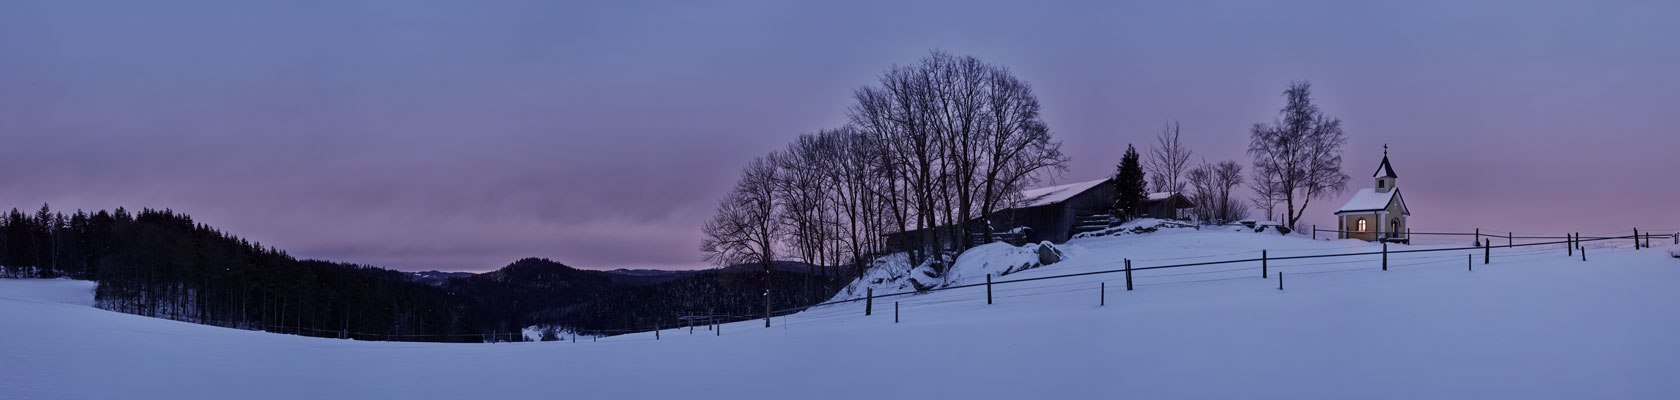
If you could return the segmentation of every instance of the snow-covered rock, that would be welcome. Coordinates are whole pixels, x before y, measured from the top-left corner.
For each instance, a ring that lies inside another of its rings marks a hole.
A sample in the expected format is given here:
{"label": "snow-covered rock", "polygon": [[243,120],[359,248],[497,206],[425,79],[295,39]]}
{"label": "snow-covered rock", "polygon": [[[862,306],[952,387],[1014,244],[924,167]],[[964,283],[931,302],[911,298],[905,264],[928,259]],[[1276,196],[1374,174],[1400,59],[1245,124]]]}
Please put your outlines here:
{"label": "snow-covered rock", "polygon": [[923,263],[910,271],[905,277],[905,281],[917,291],[923,291],[935,288],[941,286],[943,280],[935,269],[928,263]]}
{"label": "snow-covered rock", "polygon": [[956,258],[944,275],[939,275],[927,261],[915,267],[908,266],[908,254],[896,253],[875,260],[864,276],[854,281],[829,301],[837,301],[864,297],[871,288],[876,295],[912,291],[923,291],[935,288],[983,282],[987,274],[997,278],[1057,263],[1067,259],[1067,255],[1054,244],[1047,242],[1014,246],[1007,243],[997,242],[974,247]]}
{"label": "snow-covered rock", "polygon": [[1061,251],[1048,242],[1044,242],[1037,248],[1038,260],[1038,265],[1049,265],[1061,261],[1065,256]]}

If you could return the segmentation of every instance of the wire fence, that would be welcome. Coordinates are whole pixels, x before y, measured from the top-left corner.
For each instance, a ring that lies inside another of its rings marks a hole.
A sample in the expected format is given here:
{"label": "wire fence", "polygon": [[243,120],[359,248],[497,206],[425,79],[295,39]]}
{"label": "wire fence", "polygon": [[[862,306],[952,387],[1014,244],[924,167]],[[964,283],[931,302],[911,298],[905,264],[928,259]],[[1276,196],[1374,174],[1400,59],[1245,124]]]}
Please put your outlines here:
{"label": "wire fence", "polygon": [[[1680,244],[1680,232],[1660,233],[1640,231],[1636,234],[1622,232],[1600,232],[1583,235],[1547,236],[1530,233],[1519,236],[1514,232],[1490,233],[1478,232],[1410,232],[1409,235],[1427,237],[1474,237],[1480,239],[1475,246],[1369,250],[1370,244],[1268,251],[1284,255],[1249,258],[1207,260],[1216,257],[1256,253],[1260,250],[1191,256],[1125,260],[1110,263],[1110,269],[986,282],[960,282],[930,289],[876,294],[775,310],[763,316],[730,315],[707,320],[706,329],[720,329],[723,324],[753,320],[783,318],[782,325],[796,322],[788,318],[797,315],[799,323],[858,317],[875,312],[899,312],[950,303],[976,301],[978,296],[943,298],[926,295],[988,286],[987,301],[1003,299],[1111,289],[1128,290],[1117,282],[1116,288],[1105,288],[1116,275],[1127,275],[1128,279],[1133,287],[1191,284],[1260,278],[1256,270],[1288,271],[1290,275],[1307,275],[1376,270],[1371,263],[1382,263],[1382,269],[1453,263],[1476,263],[1474,252],[1482,252],[1485,258],[1505,260],[1552,255],[1566,251],[1572,256],[1587,249],[1619,251],[1649,247],[1659,239]],[[907,307],[886,302],[910,296],[926,296]],[[612,330],[612,334],[647,333],[652,327]],[[1181,261],[1205,260],[1155,265],[1134,265],[1146,261]],[[864,312],[848,307],[835,306],[866,303]],[[1189,268],[1228,266],[1213,270],[1179,270]],[[1507,239],[1507,244],[1490,243],[1493,238]],[[1160,279],[1176,277],[1192,279],[1164,281]],[[1298,254],[1313,251],[1330,251],[1322,254]],[[685,329],[689,327],[680,325],[671,328]],[[898,309],[885,310],[888,305]]]}
{"label": "wire fence", "polygon": [[[1658,233],[1643,231],[1628,235],[1627,231],[1558,236],[1483,233],[1479,230],[1472,232],[1409,232],[1412,237],[1476,237],[1476,246],[1388,249],[1388,245],[1373,252],[1370,244],[1272,250],[1258,250],[1177,257],[1115,260],[1105,264],[1108,269],[1003,280],[973,282],[971,278],[928,289],[876,294],[768,311],[765,315],[712,314],[683,316],[675,323],[613,329],[589,329],[555,332],[559,341],[595,341],[603,337],[651,333],[648,337],[628,340],[659,340],[663,331],[683,330],[721,335],[724,324],[781,318],[782,326],[848,318],[857,318],[880,311],[898,313],[952,303],[977,301],[978,295],[942,297],[932,295],[967,289],[986,288],[985,300],[990,304],[993,300],[1106,290],[1131,290],[1135,287],[1180,285],[1242,280],[1287,272],[1292,276],[1377,270],[1372,263],[1381,263],[1381,269],[1451,263],[1476,263],[1476,253],[1482,253],[1482,261],[1520,259],[1566,252],[1572,256],[1590,249],[1597,251],[1627,251],[1648,247],[1659,240],[1680,244],[1680,232]],[[264,330],[361,340],[441,341],[456,342],[478,337],[483,342],[524,341],[523,331],[451,335],[405,335],[260,325]],[[1258,258],[1212,259],[1244,254],[1261,254]],[[905,308],[898,302],[911,296],[919,297]],[[838,306],[863,303],[865,310]],[[1143,265],[1136,264],[1165,261],[1182,261],[1177,263]],[[1507,244],[1490,243],[1493,238],[1507,239]]]}

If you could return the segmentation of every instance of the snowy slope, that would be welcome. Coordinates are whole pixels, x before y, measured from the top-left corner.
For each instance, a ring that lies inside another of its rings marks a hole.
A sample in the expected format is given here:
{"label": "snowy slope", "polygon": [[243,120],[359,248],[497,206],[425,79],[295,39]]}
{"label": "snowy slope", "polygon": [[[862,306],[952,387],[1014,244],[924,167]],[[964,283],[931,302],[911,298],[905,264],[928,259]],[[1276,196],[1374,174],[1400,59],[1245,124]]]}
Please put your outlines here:
{"label": "snowy slope", "polygon": [[[1585,263],[1554,246],[1495,250],[1493,264],[1466,271],[1463,253],[1396,256],[1386,273],[1369,257],[1332,265],[1316,259],[1272,264],[1288,273],[1285,291],[1242,266],[1209,267],[1192,271],[1160,270],[1137,274],[1137,291],[1125,292],[1119,276],[1104,275],[997,286],[994,305],[985,305],[984,288],[958,289],[877,301],[875,316],[862,317],[862,303],[832,306],[779,319],[769,330],[756,321],[725,325],[721,334],[675,330],[606,338],[597,343],[440,344],[363,342],[310,338],[217,328],[101,311],[86,306],[90,285],[72,281],[0,280],[0,398],[61,399],[108,398],[400,398],[404,399],[517,397],[648,398],[1535,398],[1666,398],[1680,391],[1671,371],[1680,370],[1680,316],[1670,310],[1680,299],[1680,264],[1664,247],[1637,251],[1600,242]],[[1314,241],[1276,235],[1204,230],[1075,240],[1062,246],[1068,261],[1011,275],[1009,279],[1108,268],[1120,256],[1145,264],[1246,256],[1264,247],[1276,254],[1369,250],[1367,243]],[[1108,281],[1107,306],[1097,307],[1097,281]],[[900,323],[893,323],[892,301],[900,301]]]}
{"label": "snowy slope", "polygon": [[[996,282],[1121,268],[1125,259],[1132,259],[1135,267],[1260,257],[1261,250],[1269,250],[1273,256],[1379,251],[1381,246],[1359,241],[1314,241],[1280,235],[1270,230],[1258,233],[1241,226],[1206,227],[1200,230],[1186,224],[1155,219],[1141,219],[1104,230],[1081,235],[1066,243],[1052,246],[1066,259],[1047,266],[1038,266],[1037,244],[1015,247],[1000,242],[979,246],[961,255],[943,278],[941,286],[954,286],[984,282],[987,274],[991,274]],[[914,290],[902,281],[910,275],[907,255],[897,254],[877,261],[870,273],[842,290],[831,301],[864,297],[866,288],[872,287],[877,295]],[[1231,265],[1189,270],[1136,272],[1134,278],[1173,276],[1189,272],[1201,278],[1233,278],[1259,275],[1259,264]],[[1115,276],[1100,276],[1077,280],[1091,282],[1115,278]],[[1270,265],[1278,268],[1306,263],[1275,262]],[[1360,259],[1340,259],[1333,262],[1365,263]],[[1031,272],[1016,272],[1028,265]],[[1185,279],[1174,278],[1165,281],[1176,282]],[[1150,279],[1154,284],[1164,281]]]}

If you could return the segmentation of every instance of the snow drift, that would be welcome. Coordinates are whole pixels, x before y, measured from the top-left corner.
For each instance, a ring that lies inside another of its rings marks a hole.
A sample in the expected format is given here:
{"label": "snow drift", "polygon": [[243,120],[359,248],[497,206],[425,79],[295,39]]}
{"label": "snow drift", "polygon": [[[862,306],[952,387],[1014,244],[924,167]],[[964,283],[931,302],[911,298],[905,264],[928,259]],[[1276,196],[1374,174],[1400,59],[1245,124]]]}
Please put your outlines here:
{"label": "snow drift", "polygon": [[[1680,342],[1672,339],[1680,320],[1666,305],[1680,303],[1680,271],[1664,246],[1649,251],[1595,242],[1590,263],[1567,255],[1561,245],[1493,249],[1492,264],[1480,264],[1480,251],[1396,254],[1383,272],[1375,256],[1273,262],[1271,280],[1259,277],[1257,264],[1139,272],[1136,291],[1119,290],[1114,274],[1008,284],[1009,280],[1110,268],[1122,257],[1146,265],[1244,257],[1265,248],[1278,255],[1368,251],[1372,244],[1214,230],[1176,230],[1152,234],[1080,239],[1056,246],[1067,257],[1057,263],[1008,274],[995,289],[996,304],[986,305],[984,287],[964,288],[890,298],[898,309],[877,298],[875,315],[864,317],[861,303],[828,306],[776,319],[768,330],[758,320],[724,325],[720,331],[669,329],[590,341],[487,344],[395,343],[321,339],[212,327],[104,311],[89,307],[91,283],[59,280],[0,280],[0,398],[55,399],[134,398],[204,399],[577,397],[584,398],[1258,398],[1667,398],[1680,391],[1670,372],[1680,369]],[[1027,260],[1025,251],[993,249],[998,260],[968,257],[969,272],[1004,271]],[[1287,273],[1286,290],[1277,290],[1277,273]]]}

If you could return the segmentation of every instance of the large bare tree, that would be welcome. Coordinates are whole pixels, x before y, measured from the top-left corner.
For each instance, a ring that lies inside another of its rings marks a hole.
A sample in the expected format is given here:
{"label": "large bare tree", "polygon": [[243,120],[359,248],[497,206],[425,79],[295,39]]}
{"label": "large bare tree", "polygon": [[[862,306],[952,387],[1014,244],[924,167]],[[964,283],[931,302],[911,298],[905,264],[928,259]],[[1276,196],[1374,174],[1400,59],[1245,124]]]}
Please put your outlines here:
{"label": "large bare tree", "polygon": [[1184,190],[1185,183],[1182,178],[1191,156],[1191,150],[1180,142],[1180,124],[1175,121],[1164,126],[1156,138],[1156,145],[1150,150],[1144,167],[1154,191],[1161,192],[1179,193]]}
{"label": "large bare tree", "polygon": [[[847,126],[797,137],[784,149],[752,163],[707,229],[703,247],[711,260],[740,261],[779,251],[811,264],[836,267],[849,262],[854,274],[862,274],[867,261],[889,250],[882,235],[893,232],[920,232],[902,237],[916,243],[904,243],[914,265],[929,264],[942,274],[951,255],[968,247],[973,221],[1009,205],[1023,187],[1033,184],[1043,172],[1065,169],[1067,159],[1040,116],[1040,105],[1030,86],[1004,68],[974,58],[935,52],[914,64],[891,67],[881,74],[878,83],[855,90]],[[754,217],[769,214],[774,235],[766,236]],[[984,237],[990,241],[990,226],[982,224]]]}
{"label": "large bare tree", "polygon": [[1284,93],[1287,103],[1274,122],[1255,124],[1251,130],[1251,141],[1248,152],[1253,157],[1256,173],[1275,179],[1275,189],[1282,199],[1281,205],[1285,206],[1285,225],[1294,230],[1311,200],[1344,191],[1349,177],[1341,171],[1341,149],[1347,140],[1339,119],[1326,116],[1311,100],[1310,86],[1309,82],[1293,82]]}
{"label": "large bare tree", "polygon": [[714,217],[702,226],[703,237],[701,247],[704,259],[720,266],[747,263],[758,263],[763,267],[765,287],[766,327],[770,326],[769,318],[771,279],[776,254],[777,242],[783,226],[778,219],[776,198],[777,186],[777,160],[774,154],[768,157],[755,158],[744,170],[741,177],[733,190],[721,201]]}
{"label": "large bare tree", "polygon": [[[1066,170],[1068,159],[1060,150],[1061,143],[1053,139],[1047,125],[1039,118],[1040,104],[1030,85],[1016,77],[1003,67],[993,67],[988,72],[985,98],[986,104],[984,119],[987,129],[982,134],[982,176],[979,182],[980,216],[990,215],[1005,205],[1022,190],[1038,182],[1038,177],[1044,172],[1058,172]],[[989,223],[984,225],[984,241],[993,241],[994,229]]]}
{"label": "large bare tree", "polygon": [[[913,262],[921,263],[923,253],[939,253],[949,244],[958,252],[967,248],[972,220],[1002,208],[1022,187],[1034,183],[1041,172],[1065,169],[1066,158],[1039,115],[1040,105],[1030,86],[1002,67],[986,63],[974,57],[935,52],[915,65],[893,67],[882,75],[879,86],[858,89],[850,114],[854,126],[877,140],[885,150],[885,177],[890,185],[903,185],[907,199],[895,198],[897,192],[889,192],[888,203],[906,202],[912,206],[901,208],[916,222],[900,224],[904,228],[926,233],[915,237],[922,242],[912,252]],[[983,238],[990,240],[991,228],[982,223]]]}

